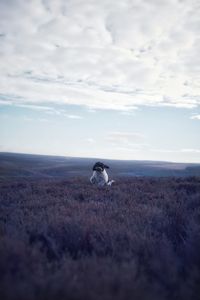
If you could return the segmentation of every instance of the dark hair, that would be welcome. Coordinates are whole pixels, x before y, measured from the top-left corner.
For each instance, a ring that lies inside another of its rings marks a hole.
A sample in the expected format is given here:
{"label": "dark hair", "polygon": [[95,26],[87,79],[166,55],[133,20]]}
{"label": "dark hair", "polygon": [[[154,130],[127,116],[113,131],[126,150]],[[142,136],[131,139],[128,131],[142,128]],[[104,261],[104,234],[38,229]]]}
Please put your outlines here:
{"label": "dark hair", "polygon": [[109,169],[109,166],[106,165],[100,162],[96,162],[94,166],[93,167],[93,171],[97,170],[98,172],[99,169],[103,171],[105,168]]}

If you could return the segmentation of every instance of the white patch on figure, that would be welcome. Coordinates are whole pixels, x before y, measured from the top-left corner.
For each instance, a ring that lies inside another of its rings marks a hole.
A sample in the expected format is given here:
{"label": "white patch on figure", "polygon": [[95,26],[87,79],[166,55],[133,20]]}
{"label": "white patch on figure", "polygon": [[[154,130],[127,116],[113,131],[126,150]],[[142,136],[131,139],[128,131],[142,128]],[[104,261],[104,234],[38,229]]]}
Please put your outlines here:
{"label": "white patch on figure", "polygon": [[93,167],[93,174],[91,178],[90,177],[90,181],[92,184],[96,184],[100,187],[104,186],[106,185],[111,186],[114,181],[114,180],[109,181],[108,176],[108,175],[105,169],[109,169],[109,167],[100,162],[97,162]]}

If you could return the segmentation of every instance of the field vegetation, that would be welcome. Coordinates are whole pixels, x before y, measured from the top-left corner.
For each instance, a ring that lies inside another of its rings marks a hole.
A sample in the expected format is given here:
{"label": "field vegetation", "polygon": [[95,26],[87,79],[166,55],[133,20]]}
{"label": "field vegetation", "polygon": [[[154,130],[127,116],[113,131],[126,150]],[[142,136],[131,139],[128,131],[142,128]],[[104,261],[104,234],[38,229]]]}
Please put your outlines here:
{"label": "field vegetation", "polygon": [[26,300],[61,299],[79,300],[83,299],[92,300],[126,300],[132,299],[161,300],[174,299],[181,300],[200,299],[200,177],[176,178],[124,178],[118,178],[116,184],[111,187],[100,188],[90,185],[87,178],[78,178],[62,179],[37,179],[3,180],[0,184],[0,295],[1,299]]}

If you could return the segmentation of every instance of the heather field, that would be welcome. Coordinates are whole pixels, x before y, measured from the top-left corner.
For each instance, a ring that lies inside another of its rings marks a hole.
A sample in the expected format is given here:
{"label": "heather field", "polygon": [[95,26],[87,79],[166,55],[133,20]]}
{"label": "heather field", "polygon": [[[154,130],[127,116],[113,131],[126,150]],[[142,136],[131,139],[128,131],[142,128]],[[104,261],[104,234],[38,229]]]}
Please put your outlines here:
{"label": "heather field", "polygon": [[51,300],[56,299],[83,300],[133,300],[153,300],[160,299],[195,300],[200,299],[200,177],[175,178],[129,177],[118,178],[115,185],[111,187],[99,188],[90,185],[86,176],[66,179],[28,179],[2,180],[0,184],[0,298],[18,300]]}

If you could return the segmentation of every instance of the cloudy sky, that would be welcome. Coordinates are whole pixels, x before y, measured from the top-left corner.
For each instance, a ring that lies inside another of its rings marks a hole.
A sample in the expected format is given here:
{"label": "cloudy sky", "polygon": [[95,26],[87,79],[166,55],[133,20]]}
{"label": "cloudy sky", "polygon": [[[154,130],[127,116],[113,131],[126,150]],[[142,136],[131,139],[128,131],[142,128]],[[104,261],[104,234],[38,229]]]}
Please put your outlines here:
{"label": "cloudy sky", "polygon": [[0,151],[32,153],[120,159],[138,159],[200,162],[200,33],[200,2],[196,0],[32,0],[0,0]]}

